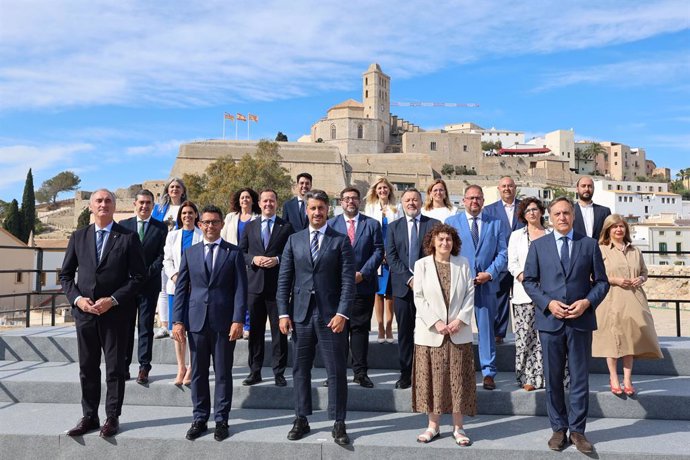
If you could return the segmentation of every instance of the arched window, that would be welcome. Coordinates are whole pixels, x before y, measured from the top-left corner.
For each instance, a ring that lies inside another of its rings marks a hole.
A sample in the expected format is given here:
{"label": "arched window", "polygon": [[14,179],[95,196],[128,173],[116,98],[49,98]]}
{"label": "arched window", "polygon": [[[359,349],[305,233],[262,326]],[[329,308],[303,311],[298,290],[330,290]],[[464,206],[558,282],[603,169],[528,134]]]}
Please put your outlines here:
{"label": "arched window", "polygon": [[362,124],[358,124],[357,131],[357,138],[359,139],[363,139],[363,126]]}
{"label": "arched window", "polygon": [[330,128],[331,134],[331,139],[334,140],[336,139],[336,128],[335,124],[332,124]]}

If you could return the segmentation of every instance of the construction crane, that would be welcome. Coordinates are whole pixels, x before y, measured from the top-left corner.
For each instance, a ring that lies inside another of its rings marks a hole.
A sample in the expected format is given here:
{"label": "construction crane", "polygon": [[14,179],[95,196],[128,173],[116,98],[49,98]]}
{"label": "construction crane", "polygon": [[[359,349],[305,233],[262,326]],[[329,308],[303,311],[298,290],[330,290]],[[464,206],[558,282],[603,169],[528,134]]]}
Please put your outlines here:
{"label": "construction crane", "polygon": [[466,107],[475,108],[480,106],[476,103],[464,103],[442,102],[391,102],[391,106],[398,107]]}

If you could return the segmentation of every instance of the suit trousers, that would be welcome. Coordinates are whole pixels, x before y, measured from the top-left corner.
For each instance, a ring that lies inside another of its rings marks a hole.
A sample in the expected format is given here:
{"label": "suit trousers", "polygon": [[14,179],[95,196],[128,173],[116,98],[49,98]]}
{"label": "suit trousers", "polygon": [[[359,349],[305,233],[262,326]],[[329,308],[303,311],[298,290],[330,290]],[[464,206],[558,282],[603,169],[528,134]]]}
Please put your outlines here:
{"label": "suit trousers", "polygon": [[497,297],[497,306],[494,336],[505,338],[510,322],[510,313],[511,307],[510,296],[513,284],[513,276],[509,273],[505,273],[500,282],[499,289],[496,295]]}
{"label": "suit trousers", "polygon": [[478,352],[481,370],[484,377],[489,376],[493,378],[497,374],[496,364],[496,355],[495,332],[494,327],[496,316],[496,295],[493,293],[483,293],[475,291],[475,306],[474,310],[478,331]]}
{"label": "suit trousers", "polygon": [[368,356],[369,334],[371,327],[371,321],[373,312],[374,294],[356,295],[355,299],[350,311],[349,331],[350,333],[350,346],[352,361],[352,368],[355,376],[366,375],[368,370]]}
{"label": "suit trousers", "polygon": [[150,371],[151,367],[153,340],[153,331],[155,315],[160,291],[152,293],[144,293],[136,295],[136,309],[132,311],[128,323],[128,337],[127,352],[125,364],[127,372],[132,361],[135,333],[138,337],[138,355],[139,369]]}
{"label": "suit trousers", "polygon": [[414,345],[414,333],[416,310],[412,291],[410,289],[405,297],[394,296],[394,305],[396,318],[398,329],[398,343],[401,378],[411,379]]}
{"label": "suit trousers", "polygon": [[97,419],[101,393],[101,351],[103,352],[106,371],[106,393],[105,406],[106,416],[120,416],[124,398],[125,384],[125,352],[127,345],[127,319],[130,313],[125,310],[134,308],[130,305],[122,304],[117,306],[100,316],[79,312],[75,316],[82,396],[81,402],[84,416]]}
{"label": "suit trousers", "polygon": [[209,383],[209,368],[212,358],[215,372],[214,417],[215,422],[227,421],[231,407],[233,390],[232,370],[233,362],[233,356],[236,342],[228,339],[229,331],[215,332],[208,326],[208,318],[201,331],[188,333],[191,358],[192,379],[191,392],[193,407],[193,420],[205,422],[209,419],[211,405]]}
{"label": "suit trousers", "polygon": [[264,294],[255,294],[249,293],[248,299],[250,322],[248,351],[248,365],[251,373],[260,375],[264,360],[266,320],[269,320],[271,335],[272,357],[271,363],[274,376],[283,375],[287,365],[288,353],[288,345],[287,336],[281,333],[279,329],[279,319],[275,297],[270,298]]}
{"label": "suit trousers", "polygon": [[[546,384],[547,410],[551,426],[554,431],[562,431],[568,429],[572,432],[585,433],[588,410],[589,396],[589,363],[591,354],[592,332],[577,330],[566,325],[561,331],[553,332],[540,331],[539,335],[542,346],[545,378]],[[569,403],[565,402],[564,380],[566,364],[570,373]]]}
{"label": "suit trousers", "polygon": [[311,375],[317,344],[327,373],[328,383],[328,412],[329,418],[338,421],[344,421],[346,417],[347,401],[347,366],[348,344],[348,330],[347,325],[341,333],[334,333],[327,325],[327,320],[321,317],[312,295],[306,320],[301,323],[295,322],[292,338],[294,353],[293,375],[296,415],[305,417],[312,414],[312,398]]}

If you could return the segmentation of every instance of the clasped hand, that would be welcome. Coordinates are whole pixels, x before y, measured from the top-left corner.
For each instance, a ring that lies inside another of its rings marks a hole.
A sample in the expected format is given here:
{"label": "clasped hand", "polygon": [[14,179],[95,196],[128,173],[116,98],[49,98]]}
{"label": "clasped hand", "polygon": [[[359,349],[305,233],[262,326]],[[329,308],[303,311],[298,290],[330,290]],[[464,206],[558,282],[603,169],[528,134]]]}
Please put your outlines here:
{"label": "clasped hand", "polygon": [[548,305],[549,310],[553,316],[559,319],[574,319],[582,315],[585,310],[591,305],[588,299],[580,299],[569,305],[553,299]]}
{"label": "clasped hand", "polygon": [[460,321],[456,319],[447,324],[440,320],[435,323],[435,327],[438,332],[443,335],[450,335],[454,334],[459,331],[460,327]]}
{"label": "clasped hand", "polygon": [[91,298],[82,297],[77,303],[77,307],[84,312],[96,315],[100,315],[106,313],[113,305],[111,297],[103,297],[94,302]]}

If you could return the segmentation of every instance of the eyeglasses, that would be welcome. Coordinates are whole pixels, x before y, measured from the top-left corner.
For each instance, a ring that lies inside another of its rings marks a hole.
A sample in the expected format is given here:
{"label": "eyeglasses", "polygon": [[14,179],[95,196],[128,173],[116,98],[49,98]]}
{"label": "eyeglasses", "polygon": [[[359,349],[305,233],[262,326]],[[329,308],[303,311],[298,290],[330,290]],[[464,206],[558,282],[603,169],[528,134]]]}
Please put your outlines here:
{"label": "eyeglasses", "polygon": [[523,212],[528,213],[532,213],[540,211],[540,209],[538,208],[528,208]]}
{"label": "eyeglasses", "polygon": [[214,226],[219,225],[223,222],[220,220],[203,220],[205,221],[200,221],[200,224],[204,226]]}
{"label": "eyeglasses", "polygon": [[346,202],[354,201],[358,201],[361,199],[358,197],[353,197],[347,196],[341,198],[341,201]]}
{"label": "eyeglasses", "polygon": [[483,201],[484,198],[482,197],[475,196],[472,196],[468,197],[464,197],[465,200],[472,201]]}

